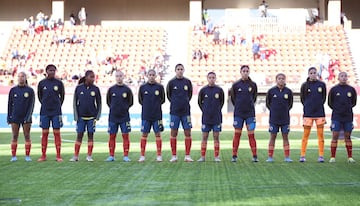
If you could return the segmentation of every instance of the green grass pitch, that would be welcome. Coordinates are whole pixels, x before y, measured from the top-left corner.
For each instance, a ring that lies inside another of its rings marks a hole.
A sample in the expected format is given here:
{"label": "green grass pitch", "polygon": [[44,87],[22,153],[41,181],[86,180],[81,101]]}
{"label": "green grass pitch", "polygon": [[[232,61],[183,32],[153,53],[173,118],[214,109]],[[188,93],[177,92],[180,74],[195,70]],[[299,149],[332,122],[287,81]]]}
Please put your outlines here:
{"label": "green grass pitch", "polygon": [[[138,164],[140,132],[131,132],[130,158],[132,161],[128,163],[122,162],[122,146],[121,135],[117,137],[116,162],[104,162],[108,154],[107,140],[109,136],[104,132],[97,131],[95,135],[94,158],[95,162],[85,162],[87,148],[86,135],[80,151],[80,162],[67,162],[72,157],[75,137],[75,132],[62,132],[63,141],[62,152],[64,162],[60,163],[55,162],[55,151],[53,139],[50,134],[48,149],[48,161],[39,163],[35,161],[40,157],[40,132],[32,132],[32,148],[31,155],[33,162],[24,162],[24,152],[23,137],[19,136],[18,161],[14,163],[9,162],[11,133],[0,133],[0,205],[211,205],[358,205],[360,201],[360,131],[353,132],[353,156],[358,162],[354,164],[347,163],[345,145],[339,142],[336,163],[332,164],[328,163],[330,152],[330,133],[326,131],[325,148],[325,163],[317,163],[317,143],[316,132],[312,132],[308,145],[306,163],[298,163],[302,132],[290,131],[290,138],[291,156],[294,163],[283,163],[282,139],[279,133],[276,143],[274,163],[266,163],[269,133],[265,131],[257,131],[256,135],[260,162],[256,163],[251,162],[251,154],[247,138],[246,131],[242,135],[239,152],[239,160],[235,163],[230,162],[232,151],[232,131],[225,131],[221,133],[220,151],[222,162],[216,164],[213,160],[213,140],[209,138],[206,162],[202,163],[195,162],[189,163],[183,162],[184,154],[184,147],[183,136],[179,130],[178,145],[178,156],[180,161],[173,163],[168,162],[170,156],[169,131],[163,132],[163,162],[156,163],[155,143],[153,134],[149,136],[146,153],[146,161]],[[200,147],[201,133],[194,131],[191,155],[195,161],[200,157]]]}

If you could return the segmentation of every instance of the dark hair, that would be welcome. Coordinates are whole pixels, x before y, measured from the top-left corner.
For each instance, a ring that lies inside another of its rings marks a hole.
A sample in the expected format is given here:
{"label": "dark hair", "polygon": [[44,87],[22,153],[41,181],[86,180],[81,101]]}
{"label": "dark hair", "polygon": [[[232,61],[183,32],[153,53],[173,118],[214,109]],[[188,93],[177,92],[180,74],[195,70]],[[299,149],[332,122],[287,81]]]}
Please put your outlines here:
{"label": "dark hair", "polygon": [[180,66],[184,67],[183,64],[179,63],[177,65],[176,63],[175,69],[175,71],[177,67]]}
{"label": "dark hair", "polygon": [[250,69],[248,65],[242,65],[240,69],[240,71],[244,69],[245,67],[249,69]]}
{"label": "dark hair", "polygon": [[78,84],[86,83],[85,82],[86,77],[87,77],[92,74],[93,74],[95,73],[91,70],[87,70],[85,73],[85,75],[79,79]]}
{"label": "dark hair", "polygon": [[[317,70],[315,67],[310,67],[308,70],[308,73],[312,70],[318,71]],[[310,81],[310,79],[311,78],[307,77],[306,82]]]}
{"label": "dark hair", "polygon": [[286,75],[283,73],[278,73],[275,78],[276,79],[280,76],[282,76],[286,78]]}
{"label": "dark hair", "polygon": [[216,73],[212,71],[208,72],[207,76],[208,76],[212,74],[216,76]]}
{"label": "dark hair", "polygon": [[51,68],[55,68],[53,69],[57,70],[57,68],[55,65],[51,64],[48,64],[50,65],[47,65],[45,71],[47,71]]}

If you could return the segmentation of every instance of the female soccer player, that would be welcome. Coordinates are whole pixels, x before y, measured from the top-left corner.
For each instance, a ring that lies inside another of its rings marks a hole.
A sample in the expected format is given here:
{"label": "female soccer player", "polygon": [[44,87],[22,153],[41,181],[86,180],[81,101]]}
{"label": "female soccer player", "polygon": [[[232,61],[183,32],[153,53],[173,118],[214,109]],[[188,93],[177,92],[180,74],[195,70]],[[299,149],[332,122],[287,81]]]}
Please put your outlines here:
{"label": "female soccer player", "polygon": [[20,125],[22,125],[25,139],[25,161],[29,162],[32,161],[30,157],[31,141],[30,136],[30,132],[32,121],[32,115],[34,107],[35,99],[35,94],[33,89],[27,85],[27,78],[25,72],[18,72],[18,85],[12,88],[9,93],[8,102],[8,109],[7,122],[11,125],[12,131],[12,138],[11,147],[12,157],[10,161],[13,162],[17,161],[16,153],[17,151],[18,140]]}
{"label": "female soccer player", "polygon": [[249,76],[249,72],[250,70],[248,65],[243,65],[240,69],[241,79],[235,82],[232,86],[230,92],[231,100],[234,106],[234,121],[233,125],[235,129],[233,140],[233,151],[232,162],[237,162],[237,157],[241,134],[242,132],[243,124],[246,123],[247,130],[248,134],[249,142],[253,156],[252,161],[254,162],[258,162],[256,141],[255,137],[254,132],[256,126],[255,109],[254,105],[256,101],[257,97],[257,87],[256,83],[251,80]]}
{"label": "female soccer player", "polygon": [[156,161],[161,163],[162,159],[162,144],[161,133],[164,129],[162,121],[162,110],[161,106],[165,101],[165,93],[164,88],[161,84],[156,82],[156,70],[150,69],[147,73],[148,82],[140,86],[138,94],[138,100],[142,108],[141,119],[142,117],[142,124],[141,128],[142,136],[140,142],[141,155],[138,161],[143,163],[145,160],[145,151],[147,140],[148,135],[152,127],[154,131],[156,140],[157,156]]}
{"label": "female soccer player", "polygon": [[290,130],[289,123],[290,125],[290,117],[289,112],[293,105],[293,94],[291,90],[286,87],[286,77],[284,73],[280,73],[276,75],[276,83],[277,85],[268,90],[266,97],[266,107],[270,110],[269,125],[270,138],[269,142],[268,151],[268,157],[267,162],[273,162],[273,156],[275,144],[276,137],[280,127],[283,139],[283,146],[285,159],[283,160],[286,162],[292,162],[290,155],[290,149],[288,137],[288,134]]}
{"label": "female soccer player", "polygon": [[115,153],[116,137],[120,125],[123,141],[123,161],[127,162],[131,161],[128,156],[130,144],[129,135],[131,131],[130,118],[129,113],[129,109],[133,104],[133,95],[131,89],[123,83],[125,77],[122,71],[116,71],[115,76],[116,84],[109,88],[106,95],[106,102],[110,109],[108,123],[109,141],[108,143],[110,156],[105,160],[109,162],[115,160],[114,155]]}
{"label": "female soccer player", "polygon": [[216,74],[213,72],[209,72],[207,76],[208,84],[207,86],[203,87],[200,91],[198,95],[198,104],[202,112],[202,132],[201,153],[201,157],[197,162],[204,162],[206,154],[207,144],[209,133],[213,129],[214,147],[214,162],[221,162],[219,155],[220,148],[219,135],[221,131],[222,115],[221,110],[224,104],[224,93],[223,89],[215,84],[216,80]]}
{"label": "female soccer player", "polygon": [[73,104],[74,108],[74,119],[77,123],[76,132],[77,130],[77,138],[75,144],[75,151],[74,156],[69,160],[74,162],[79,160],[79,153],[84,133],[87,129],[88,139],[88,149],[87,156],[86,160],[90,162],[94,161],[92,157],[93,143],[93,138],[96,124],[96,120],[99,120],[101,113],[101,96],[100,91],[98,87],[94,85],[95,77],[95,73],[91,70],[87,70],[84,77],[79,80],[79,85],[75,88]]}
{"label": "female soccer player", "polygon": [[191,125],[190,106],[190,101],[192,97],[193,88],[191,81],[183,76],[185,70],[183,64],[177,64],[175,67],[176,76],[169,81],[166,88],[167,97],[170,102],[170,127],[171,131],[170,136],[170,142],[172,153],[172,157],[170,162],[177,162],[177,148],[176,150],[177,142],[177,138],[179,126],[181,121],[184,130],[185,140],[185,156],[184,161],[187,162],[193,162],[193,161],[190,155],[191,146],[192,142],[191,133],[192,123]]}
{"label": "female soccer player", "polygon": [[46,161],[47,158],[46,153],[48,142],[48,137],[49,133],[50,123],[51,122],[53,128],[53,132],[56,150],[56,161],[61,162],[63,161],[61,154],[61,142],[60,129],[63,125],[62,118],[62,112],[61,108],[64,101],[65,93],[64,85],[61,80],[55,78],[56,71],[57,69],[55,65],[49,64],[45,69],[47,74],[46,78],[40,81],[38,85],[38,91],[37,91],[39,102],[41,103],[40,114],[40,126],[42,129],[42,137],[41,141],[42,151],[42,156],[37,161]]}
{"label": "female soccer player", "polygon": [[330,163],[335,163],[336,152],[339,135],[340,130],[343,129],[345,142],[348,158],[348,163],[355,163],[355,161],[352,157],[352,148],[351,133],[353,129],[353,107],[355,107],[357,100],[357,94],[355,89],[351,86],[347,84],[348,77],[346,72],[340,72],[338,76],[339,83],[330,89],[328,100],[328,106],[332,109],[331,124],[332,137],[331,146],[331,154]]}
{"label": "female soccer player", "polygon": [[325,117],[324,104],[326,100],[326,84],[323,82],[317,79],[317,71],[315,67],[310,67],[308,70],[308,77],[306,81],[302,84],[300,94],[301,103],[303,104],[303,123],[304,131],[302,139],[301,153],[299,162],[305,162],[306,160],[305,156],[306,152],[307,143],[310,135],[311,127],[315,121],[317,128],[318,146],[318,150],[319,154],[318,161],[320,163],[324,162],[324,125],[326,122]]}

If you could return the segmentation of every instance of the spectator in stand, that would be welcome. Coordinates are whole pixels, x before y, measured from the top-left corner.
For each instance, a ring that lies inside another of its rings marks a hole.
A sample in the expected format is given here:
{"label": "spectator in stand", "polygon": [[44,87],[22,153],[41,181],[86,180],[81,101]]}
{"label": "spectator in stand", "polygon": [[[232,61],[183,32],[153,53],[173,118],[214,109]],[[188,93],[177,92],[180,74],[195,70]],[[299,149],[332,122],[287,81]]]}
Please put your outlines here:
{"label": "spectator in stand", "polygon": [[220,32],[218,27],[217,26],[214,30],[213,35],[213,41],[215,45],[218,44],[220,44]]}
{"label": "spectator in stand", "polygon": [[257,39],[256,38],[253,42],[252,49],[253,57],[254,62],[255,60],[260,58],[260,41]]}
{"label": "spectator in stand", "polygon": [[85,7],[82,7],[79,12],[78,15],[78,17],[80,21],[80,25],[85,26],[86,24],[87,12],[86,14]]}
{"label": "spectator in stand", "polygon": [[71,26],[75,26],[76,24],[76,18],[73,12],[72,14],[71,12],[70,17],[70,24]]}
{"label": "spectator in stand", "polygon": [[266,1],[264,0],[263,0],[259,7],[259,9],[261,13],[261,17],[267,17],[267,11],[268,5]]}

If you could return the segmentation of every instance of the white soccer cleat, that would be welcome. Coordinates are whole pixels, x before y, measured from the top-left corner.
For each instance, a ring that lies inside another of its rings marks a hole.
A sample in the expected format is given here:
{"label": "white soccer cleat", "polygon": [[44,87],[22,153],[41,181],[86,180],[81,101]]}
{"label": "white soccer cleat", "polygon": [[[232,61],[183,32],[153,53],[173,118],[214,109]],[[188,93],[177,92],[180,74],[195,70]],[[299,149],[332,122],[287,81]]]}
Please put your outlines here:
{"label": "white soccer cleat", "polygon": [[173,155],[175,156],[171,156],[173,157],[170,159],[170,162],[177,162],[177,156]]}

